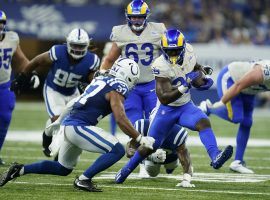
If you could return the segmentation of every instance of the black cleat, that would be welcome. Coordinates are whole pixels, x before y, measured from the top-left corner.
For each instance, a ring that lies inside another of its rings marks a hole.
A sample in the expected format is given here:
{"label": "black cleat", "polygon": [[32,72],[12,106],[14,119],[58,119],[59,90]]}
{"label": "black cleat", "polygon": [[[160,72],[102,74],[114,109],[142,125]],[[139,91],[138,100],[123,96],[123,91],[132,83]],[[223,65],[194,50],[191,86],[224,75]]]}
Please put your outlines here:
{"label": "black cleat", "polygon": [[49,149],[49,145],[50,145],[52,141],[52,137],[50,136],[48,136],[44,133],[46,132],[43,132],[42,139],[43,152],[45,156],[50,157],[52,156],[50,155],[51,151]]}
{"label": "black cleat", "polygon": [[14,163],[10,166],[8,170],[3,173],[0,178],[0,187],[4,186],[7,182],[16,178],[20,176],[19,171],[20,173],[20,171],[23,167],[24,165],[23,164],[19,164],[15,162],[16,163]]}
{"label": "black cleat", "polygon": [[5,164],[5,163],[0,157],[0,166],[6,165]]}
{"label": "black cleat", "polygon": [[233,147],[230,145],[228,145],[224,150],[220,152],[214,160],[214,161],[211,162],[210,165],[211,166],[215,169],[219,169],[228,159],[230,159],[233,153]]}
{"label": "black cleat", "polygon": [[76,179],[74,181],[74,188],[79,189],[77,190],[82,190],[90,192],[102,192],[102,189],[98,188],[97,187],[95,183],[93,183],[91,179],[87,180],[79,180],[79,179],[77,176]]}

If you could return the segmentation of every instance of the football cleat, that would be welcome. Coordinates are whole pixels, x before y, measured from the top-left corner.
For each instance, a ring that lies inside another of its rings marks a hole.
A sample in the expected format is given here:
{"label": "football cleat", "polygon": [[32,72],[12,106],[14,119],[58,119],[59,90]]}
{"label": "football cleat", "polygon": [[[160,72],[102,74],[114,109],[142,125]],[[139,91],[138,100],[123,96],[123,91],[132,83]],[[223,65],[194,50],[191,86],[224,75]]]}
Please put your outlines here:
{"label": "football cleat", "polygon": [[3,165],[5,165],[5,163],[0,157],[0,166]]}
{"label": "football cleat", "polygon": [[143,164],[138,165],[140,166],[140,168],[138,176],[140,178],[150,178],[150,176],[147,172],[145,168],[145,165]]}
{"label": "football cleat", "polygon": [[102,192],[102,189],[98,188],[94,182],[93,183],[91,179],[85,180],[79,180],[79,179],[77,176],[74,181],[74,188],[77,188],[75,189],[91,192]]}
{"label": "football cleat", "polygon": [[244,161],[236,160],[232,162],[229,167],[230,169],[231,170],[235,172],[246,174],[254,174],[254,171],[253,171],[249,169],[245,166],[245,162]]}
{"label": "football cleat", "polygon": [[216,157],[210,164],[214,169],[218,169],[229,159],[230,159],[233,153],[233,147],[230,145],[228,145],[224,150],[219,153]]}
{"label": "football cleat", "polygon": [[123,168],[119,170],[115,177],[115,183],[120,184],[124,182],[131,172],[132,171],[128,168],[124,167]]}
{"label": "football cleat", "polygon": [[212,104],[210,100],[208,99],[204,101],[202,101],[198,107],[200,109],[208,116],[211,114],[210,111],[211,106],[212,108]]}
{"label": "football cleat", "polygon": [[12,164],[7,171],[2,174],[0,178],[0,187],[4,186],[5,184],[11,180],[12,180],[20,176],[20,174],[19,174],[21,169],[22,169],[24,165],[23,164],[19,164],[15,162],[15,163]]}
{"label": "football cleat", "polygon": [[51,157],[50,153],[52,152],[49,150],[49,145],[50,145],[52,141],[52,137],[51,136],[47,136],[44,131],[42,137],[42,142],[43,152],[46,157]]}

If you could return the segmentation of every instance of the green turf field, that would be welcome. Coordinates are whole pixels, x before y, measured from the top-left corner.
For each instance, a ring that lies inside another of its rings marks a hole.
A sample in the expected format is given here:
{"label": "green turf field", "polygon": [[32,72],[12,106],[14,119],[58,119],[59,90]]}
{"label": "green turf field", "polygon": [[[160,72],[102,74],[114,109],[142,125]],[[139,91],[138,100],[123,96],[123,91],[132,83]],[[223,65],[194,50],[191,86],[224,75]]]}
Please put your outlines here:
{"label": "green turf field", "polygon": [[[72,183],[76,175],[80,175],[95,159],[99,154],[84,152],[78,165],[71,175],[65,177],[61,177],[45,175],[31,175],[20,177],[14,182],[9,183],[0,189],[0,200],[13,199],[96,199],[181,199],[217,199],[221,200],[226,199],[270,199],[270,147],[248,147],[245,158],[248,165],[257,173],[254,175],[240,175],[229,171],[227,162],[221,170],[213,170],[209,165],[210,161],[203,147],[190,146],[190,150],[195,173],[193,182],[197,188],[187,189],[179,188],[175,187],[181,178],[181,167],[174,172],[174,176],[167,176],[162,168],[161,177],[150,179],[137,179],[135,175],[131,175],[131,178],[126,180],[125,184],[117,185],[113,183],[113,178],[116,173],[125,163],[128,159],[124,158],[113,166],[102,173],[95,178],[95,182],[103,189],[103,193],[90,193],[73,190]],[[44,105],[34,103],[32,104],[18,104],[14,113],[11,130],[42,130],[47,117]],[[13,142],[9,141],[5,143],[1,156],[8,163],[15,161],[22,163],[28,163],[45,159],[41,151],[41,147],[39,143]],[[268,128],[269,118],[262,116],[257,118],[256,116],[251,138],[264,138],[270,140],[269,132]],[[237,127],[234,125],[215,118],[211,118],[213,126],[217,136],[230,137],[234,137]],[[108,130],[107,119],[99,125]],[[0,172],[4,171],[7,167],[0,167]],[[138,168],[135,172],[137,174]]]}

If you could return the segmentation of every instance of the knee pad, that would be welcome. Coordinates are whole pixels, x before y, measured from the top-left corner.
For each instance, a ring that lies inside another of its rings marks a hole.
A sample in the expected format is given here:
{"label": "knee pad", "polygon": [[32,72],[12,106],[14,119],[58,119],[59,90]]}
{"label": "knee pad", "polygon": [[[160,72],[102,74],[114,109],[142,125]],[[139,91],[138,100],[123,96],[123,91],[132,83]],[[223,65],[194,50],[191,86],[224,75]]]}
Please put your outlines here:
{"label": "knee pad", "polygon": [[145,168],[146,170],[149,175],[149,176],[154,177],[156,177],[160,172],[160,166],[161,166],[160,164],[156,164],[151,161],[145,160],[145,164],[144,162]]}

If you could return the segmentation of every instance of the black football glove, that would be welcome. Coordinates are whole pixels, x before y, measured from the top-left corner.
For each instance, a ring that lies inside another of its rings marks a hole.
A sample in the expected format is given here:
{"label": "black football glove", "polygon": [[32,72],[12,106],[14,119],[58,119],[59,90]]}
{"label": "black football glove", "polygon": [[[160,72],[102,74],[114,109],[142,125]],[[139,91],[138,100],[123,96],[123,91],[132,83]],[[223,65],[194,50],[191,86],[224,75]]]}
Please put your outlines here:
{"label": "black football glove", "polygon": [[14,79],[11,84],[11,88],[9,88],[17,94],[20,94],[22,91],[26,89],[30,82],[31,77],[22,72],[20,72]]}

